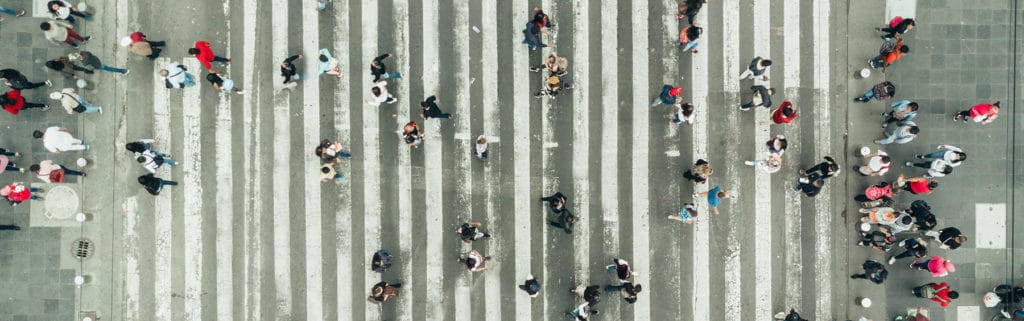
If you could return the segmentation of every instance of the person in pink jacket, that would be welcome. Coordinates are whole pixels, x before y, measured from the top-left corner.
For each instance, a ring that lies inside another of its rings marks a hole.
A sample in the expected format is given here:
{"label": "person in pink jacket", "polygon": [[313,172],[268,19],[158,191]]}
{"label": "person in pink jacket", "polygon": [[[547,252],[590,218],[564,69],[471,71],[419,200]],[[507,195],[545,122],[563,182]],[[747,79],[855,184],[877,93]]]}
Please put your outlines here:
{"label": "person in pink jacket", "polygon": [[967,124],[968,120],[972,120],[976,123],[988,124],[997,118],[1000,107],[1000,102],[992,103],[982,103],[974,106],[967,110],[962,111],[956,114],[953,118],[954,122],[963,120],[962,121]]}
{"label": "person in pink jacket", "polygon": [[955,272],[955,267],[952,262],[944,258],[937,256],[932,256],[931,259],[925,262],[920,262],[916,259],[911,265],[911,269],[924,270],[931,272],[932,277],[940,277],[948,275],[951,272]]}

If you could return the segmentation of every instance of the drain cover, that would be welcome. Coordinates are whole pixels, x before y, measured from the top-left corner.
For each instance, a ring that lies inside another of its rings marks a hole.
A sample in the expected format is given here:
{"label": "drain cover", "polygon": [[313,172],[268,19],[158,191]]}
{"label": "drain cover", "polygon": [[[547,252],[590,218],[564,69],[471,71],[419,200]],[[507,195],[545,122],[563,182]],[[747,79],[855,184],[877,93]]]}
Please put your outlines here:
{"label": "drain cover", "polygon": [[90,258],[92,256],[94,249],[94,244],[90,239],[80,238],[72,242],[72,253],[77,259],[82,260]]}

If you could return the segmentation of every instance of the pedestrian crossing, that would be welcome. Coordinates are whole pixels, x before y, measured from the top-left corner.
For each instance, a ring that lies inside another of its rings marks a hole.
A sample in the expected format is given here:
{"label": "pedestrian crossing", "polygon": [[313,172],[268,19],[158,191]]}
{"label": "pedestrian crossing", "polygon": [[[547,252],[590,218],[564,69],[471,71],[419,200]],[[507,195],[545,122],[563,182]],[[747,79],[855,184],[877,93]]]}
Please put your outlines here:
{"label": "pedestrian crossing", "polygon": [[[826,320],[839,313],[833,289],[836,257],[831,254],[830,187],[815,199],[804,198],[790,186],[805,161],[832,154],[830,119],[829,4],[808,0],[727,0],[708,3],[696,19],[704,28],[697,54],[679,51],[675,1],[487,1],[465,5],[452,0],[331,2],[322,13],[312,3],[240,1],[242,20],[228,25],[226,38],[212,41],[235,60],[225,70],[246,95],[219,94],[206,83],[168,91],[157,71],[175,59],[203,78],[198,60],[171,56],[153,62],[153,95],[135,103],[150,106],[152,133],[158,148],[181,158],[181,166],[161,168],[157,176],[182,183],[163,190],[150,208],[138,207],[124,220],[127,237],[123,244],[124,320],[559,320],[576,305],[566,290],[579,284],[613,284],[604,267],[616,256],[630,261],[644,289],[637,304],[624,304],[615,293],[605,293],[596,319],[649,320],[768,320],[775,312],[795,306],[806,318]],[[771,125],[769,110],[738,111],[750,82],[737,79],[750,57],[775,57],[767,85],[782,86],[773,101],[793,100],[804,119],[785,126]],[[543,79],[527,70],[551,51],[567,58],[572,89],[555,99],[533,98]],[[373,58],[388,51],[395,55],[384,63],[404,77],[388,80],[388,90],[400,101],[375,107],[362,104],[372,85],[367,66]],[[647,106],[664,83],[684,87],[683,100],[697,106],[694,125],[675,125],[665,120],[671,106]],[[782,171],[772,174],[753,170],[741,161],[763,157],[768,136],[785,133],[791,143]],[[557,190],[569,196],[568,208],[581,219],[570,236],[547,225],[548,207],[536,200]],[[336,165],[341,181],[320,182],[320,159],[311,151],[322,139],[337,140],[353,155]],[[543,8],[557,27],[542,39],[551,47],[532,52],[519,42],[534,5]],[[303,53],[298,89],[282,90],[277,64],[293,53]],[[450,233],[466,220],[479,220],[494,237],[466,245]],[[707,184],[693,185],[679,177],[697,159],[709,160],[716,171]],[[383,304],[365,299],[371,287],[379,281],[402,284],[401,295]],[[491,257],[487,272],[469,272],[454,259],[473,248]],[[338,62],[343,78],[316,75],[319,49],[327,48]],[[420,119],[418,102],[433,94],[452,119]],[[404,145],[399,127],[412,119],[422,125],[426,138],[418,148]],[[374,252],[383,248],[398,255],[394,266],[382,275],[367,268]],[[730,193],[715,216],[705,200],[690,197],[719,185]],[[694,226],[666,220],[690,200],[698,204],[699,216]],[[470,157],[475,136],[490,137],[490,160],[479,161]],[[541,296],[532,299],[516,287],[532,274],[544,285]],[[813,17],[799,14],[812,5]],[[772,20],[771,9],[785,14]],[[258,38],[269,28],[269,41]]]}

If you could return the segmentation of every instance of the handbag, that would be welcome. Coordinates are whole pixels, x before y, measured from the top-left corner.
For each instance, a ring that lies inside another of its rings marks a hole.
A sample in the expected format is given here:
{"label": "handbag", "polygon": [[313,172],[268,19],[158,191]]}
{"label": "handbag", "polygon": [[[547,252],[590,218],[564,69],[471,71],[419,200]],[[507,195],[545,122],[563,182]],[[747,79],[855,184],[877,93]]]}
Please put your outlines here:
{"label": "handbag", "polygon": [[52,170],[49,174],[49,180],[53,183],[60,183],[64,181],[65,174],[65,170],[62,168],[54,170]]}

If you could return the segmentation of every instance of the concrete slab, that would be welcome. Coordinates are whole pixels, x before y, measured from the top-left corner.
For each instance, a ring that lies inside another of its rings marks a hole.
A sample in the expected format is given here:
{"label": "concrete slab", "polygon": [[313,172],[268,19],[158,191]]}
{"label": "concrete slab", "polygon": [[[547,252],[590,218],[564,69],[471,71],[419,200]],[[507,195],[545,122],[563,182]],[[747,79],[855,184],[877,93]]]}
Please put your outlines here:
{"label": "concrete slab", "polygon": [[1006,203],[978,203],[975,205],[976,231],[975,237],[977,248],[1000,249],[1006,248]]}
{"label": "concrete slab", "polygon": [[957,309],[957,316],[956,320],[980,320],[980,306],[958,306]]}
{"label": "concrete slab", "polygon": [[916,8],[917,0],[888,0],[886,3],[886,9],[883,23],[887,23],[892,17],[899,16],[906,18],[912,18],[916,17]]}

